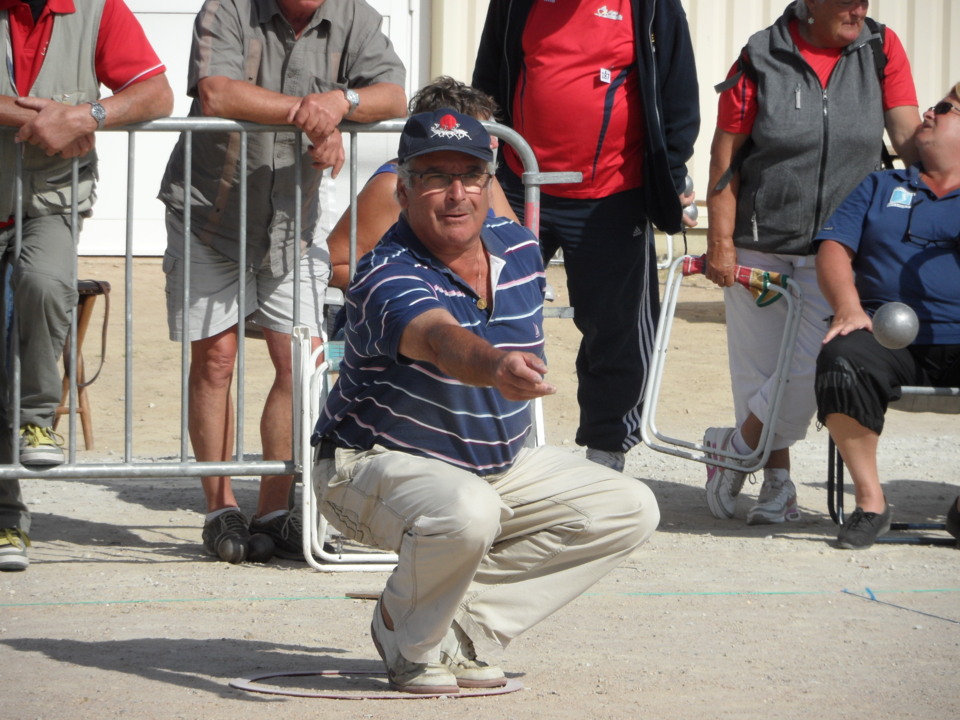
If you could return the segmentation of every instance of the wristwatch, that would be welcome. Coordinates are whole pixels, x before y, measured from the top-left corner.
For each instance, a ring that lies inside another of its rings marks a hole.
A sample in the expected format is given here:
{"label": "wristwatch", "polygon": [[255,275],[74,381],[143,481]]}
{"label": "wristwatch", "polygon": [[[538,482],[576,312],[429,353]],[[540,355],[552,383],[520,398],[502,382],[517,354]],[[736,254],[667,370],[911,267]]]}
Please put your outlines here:
{"label": "wristwatch", "polygon": [[97,130],[103,129],[106,117],[106,112],[103,106],[98,102],[93,101],[86,103],[91,106],[90,113],[97,123]]}
{"label": "wristwatch", "polygon": [[348,111],[344,117],[348,117],[353,114],[355,110],[359,107],[360,101],[360,96],[354,89],[344,88],[342,91],[350,106]]}

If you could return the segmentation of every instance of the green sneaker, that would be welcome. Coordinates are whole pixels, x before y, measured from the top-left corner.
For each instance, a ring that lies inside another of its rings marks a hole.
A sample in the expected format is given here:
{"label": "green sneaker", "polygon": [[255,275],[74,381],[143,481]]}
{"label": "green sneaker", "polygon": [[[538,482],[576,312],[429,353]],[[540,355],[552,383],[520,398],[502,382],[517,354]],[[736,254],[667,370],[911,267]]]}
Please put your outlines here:
{"label": "green sneaker", "polygon": [[27,423],[20,428],[20,463],[25,466],[54,466],[62,464],[65,458],[62,450],[63,438],[49,427],[41,427],[31,423]]}
{"label": "green sneaker", "polygon": [[23,571],[29,566],[29,560],[25,549],[31,545],[28,535],[18,528],[5,528],[0,530],[0,571]]}

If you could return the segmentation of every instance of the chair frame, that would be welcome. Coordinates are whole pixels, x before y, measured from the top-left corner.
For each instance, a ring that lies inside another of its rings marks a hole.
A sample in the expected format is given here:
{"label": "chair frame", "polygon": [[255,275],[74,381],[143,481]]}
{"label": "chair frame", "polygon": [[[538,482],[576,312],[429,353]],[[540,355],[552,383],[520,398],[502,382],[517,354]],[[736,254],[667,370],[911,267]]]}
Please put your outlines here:
{"label": "chair frame", "polygon": [[332,552],[324,548],[328,525],[319,508],[320,501],[313,483],[313,470],[315,450],[311,444],[311,438],[322,404],[330,389],[331,358],[342,355],[342,343],[324,342],[314,351],[309,329],[303,326],[293,328],[291,339],[294,356],[294,387],[300,391],[294,393],[294,417],[298,418],[295,448],[302,483],[301,502],[303,533],[303,553],[308,564],[316,570],[326,572],[390,572],[397,562],[396,554],[380,551],[365,551],[343,550]]}
{"label": "chair frame", "polygon": [[[917,386],[903,386],[901,390],[902,396],[900,400],[890,403],[889,409],[911,412],[927,412],[960,414],[960,388]],[[836,445],[830,436],[828,446],[827,491],[828,508],[831,519],[839,526],[843,525],[845,520],[844,507],[844,462]],[[884,535],[875,540],[879,543],[892,543],[955,546],[956,540],[951,537],[920,535]],[[945,530],[945,523],[926,523],[892,522],[891,531],[907,531],[911,532],[937,530]]]}
{"label": "chair frame", "polygon": [[658,430],[656,421],[666,357],[680,288],[684,277],[703,272],[703,259],[689,255],[684,255],[676,259],[668,270],[658,326],[651,358],[641,417],[641,437],[644,443],[652,449],[686,459],[748,473],[756,471],[764,466],[772,450],[777,415],[786,385],[800,322],[803,300],[800,288],[788,278],[784,280],[785,288],[772,283],[759,285],[758,273],[749,268],[738,268],[738,282],[748,288],[778,292],[788,306],[787,317],[779,350],[776,371],[776,386],[767,417],[763,419],[763,428],[757,448],[749,453],[741,454],[732,450],[708,449],[700,442],[693,442],[665,435]]}

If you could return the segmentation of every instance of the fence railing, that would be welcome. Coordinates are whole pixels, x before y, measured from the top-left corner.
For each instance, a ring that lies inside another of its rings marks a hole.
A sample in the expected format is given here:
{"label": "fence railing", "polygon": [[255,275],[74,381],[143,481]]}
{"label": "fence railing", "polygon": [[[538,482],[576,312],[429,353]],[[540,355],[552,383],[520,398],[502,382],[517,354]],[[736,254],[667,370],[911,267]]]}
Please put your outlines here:
{"label": "fence railing", "polygon": [[[187,140],[184,144],[184,172],[188,178],[192,170],[192,145],[196,136],[214,132],[235,132],[240,134],[240,196],[239,267],[246,266],[246,199],[247,193],[246,150],[249,133],[295,132],[290,126],[266,126],[216,118],[168,118],[109,130],[128,134],[124,271],[124,451],[118,461],[80,460],[77,454],[77,362],[70,363],[70,407],[67,440],[68,450],[65,464],[47,469],[26,468],[17,462],[0,465],[0,479],[32,477],[53,478],[146,478],[283,475],[301,472],[293,442],[287,460],[265,460],[254,453],[247,454],[244,441],[245,398],[245,283],[238,287],[238,349],[236,369],[235,439],[233,460],[216,462],[199,462],[190,455],[188,425],[190,348],[188,312],[184,314],[180,359],[180,385],[179,454],[176,458],[136,457],[134,452],[133,407],[135,372],[133,257],[135,177],[138,136],[143,133],[183,133]],[[513,145],[524,165],[525,201],[525,224],[537,234],[539,223],[539,194],[542,183],[579,181],[579,173],[541,173],[529,145],[512,129],[487,121],[489,133]],[[341,131],[350,138],[348,161],[351,217],[350,230],[350,273],[356,266],[356,197],[360,187],[358,177],[360,136],[369,133],[400,133],[405,122],[399,119],[370,124],[343,123]],[[11,427],[9,439],[12,457],[19,457],[20,367],[16,333],[9,332],[7,312],[0,318],[1,338],[11,344],[9,375],[11,394],[6,413]],[[13,263],[19,259],[22,236],[22,159],[18,156],[16,169],[17,185]],[[189,307],[190,267],[189,243],[185,242],[182,308]],[[80,222],[76,204],[78,169],[76,160],[73,165],[74,204],[71,211],[74,246],[78,241]],[[294,263],[294,326],[299,325],[300,263]],[[68,350],[70,358],[77,358],[77,316],[74,310]],[[139,329],[140,342],[163,342],[165,338],[161,332]],[[300,178],[299,167],[304,137],[297,131],[295,176]],[[184,211],[184,237],[190,237],[191,214],[188,201]],[[302,237],[300,213],[295,214],[294,237]],[[301,188],[298,183],[295,198],[296,207],[302,207]],[[2,297],[8,297],[5,278]],[[75,263],[74,280],[78,277]]]}

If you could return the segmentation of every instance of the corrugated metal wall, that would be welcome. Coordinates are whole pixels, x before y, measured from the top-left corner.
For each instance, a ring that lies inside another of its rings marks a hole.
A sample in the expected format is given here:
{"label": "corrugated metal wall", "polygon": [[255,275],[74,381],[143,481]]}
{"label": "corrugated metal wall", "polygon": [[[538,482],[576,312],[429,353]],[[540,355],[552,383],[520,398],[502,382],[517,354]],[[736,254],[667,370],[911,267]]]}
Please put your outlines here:
{"label": "corrugated metal wall", "polygon": [[[709,150],[716,117],[716,96],[712,86],[723,80],[730,66],[748,37],[754,32],[772,23],[783,11],[787,4],[786,0],[682,0],[687,11],[697,57],[701,108],[703,121],[700,137],[691,166],[693,176],[701,198],[707,183]],[[902,40],[911,61],[921,107],[925,108],[939,100],[952,83],[960,80],[960,0],[875,0],[870,5],[869,15],[893,28]],[[431,75],[449,74],[467,81],[471,77],[475,52],[487,5],[487,0],[433,0]]]}

